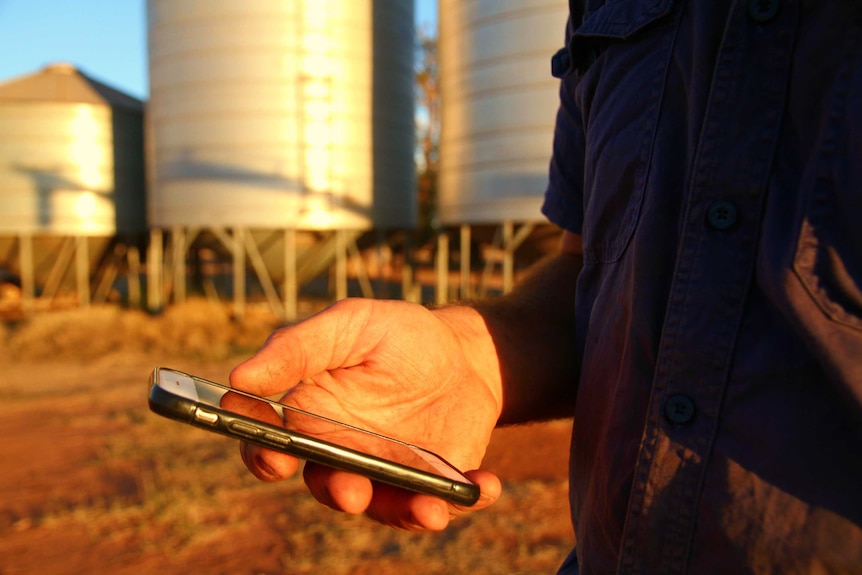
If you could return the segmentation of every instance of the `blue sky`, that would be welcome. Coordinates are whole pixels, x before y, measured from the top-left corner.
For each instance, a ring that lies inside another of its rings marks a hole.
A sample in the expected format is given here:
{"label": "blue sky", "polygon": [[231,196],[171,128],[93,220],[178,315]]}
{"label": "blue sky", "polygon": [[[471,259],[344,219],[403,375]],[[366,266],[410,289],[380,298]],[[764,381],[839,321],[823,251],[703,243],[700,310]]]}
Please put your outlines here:
{"label": "blue sky", "polygon": [[[62,61],[72,63],[93,77],[136,97],[145,99],[147,95],[145,0],[0,0],[0,82],[36,71],[48,63]],[[416,16],[417,24],[433,31],[436,27],[436,0],[416,0]]]}

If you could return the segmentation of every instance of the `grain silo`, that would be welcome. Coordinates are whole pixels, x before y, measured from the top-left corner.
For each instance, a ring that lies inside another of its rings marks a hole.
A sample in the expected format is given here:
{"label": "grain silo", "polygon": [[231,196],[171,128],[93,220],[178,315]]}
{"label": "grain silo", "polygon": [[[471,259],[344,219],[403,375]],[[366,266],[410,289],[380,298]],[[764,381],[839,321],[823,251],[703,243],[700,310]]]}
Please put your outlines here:
{"label": "grain silo", "polygon": [[413,227],[416,220],[413,107],[413,0],[259,0],[199,2],[195,0],[147,0],[151,99],[148,105],[150,172],[149,207],[150,226],[175,234],[198,228],[212,231],[239,254],[244,242],[256,260],[255,247],[245,243],[270,231],[358,232],[375,227]]}
{"label": "grain silo", "polygon": [[68,284],[76,283],[79,297],[85,304],[90,300],[89,284],[94,278],[94,264],[105,260],[105,250],[118,236],[131,237],[146,230],[143,154],[143,103],[88,76],[67,63],[51,64],[33,74],[9,80],[0,85],[0,252],[6,273],[20,278],[25,301],[39,292],[43,297],[51,297]]}
{"label": "grain silo", "polygon": [[562,45],[568,5],[558,0],[508,0],[496,2],[473,0],[440,0],[440,68],[442,107],[440,197],[440,218],[445,223],[491,223],[507,219],[540,220],[539,206],[546,185],[554,122],[558,101],[558,82],[550,75],[550,58]]}
{"label": "grain silo", "polygon": [[[503,226],[497,240],[509,259],[515,247],[532,232],[533,224],[544,221],[540,208],[546,184],[558,98],[558,82],[550,75],[550,58],[563,45],[568,4],[559,0],[439,0],[439,56],[442,119],[440,147],[439,216],[442,225],[462,227],[462,244],[469,240],[469,226]],[[511,260],[506,264],[507,284],[511,285]],[[520,223],[525,225],[519,231],[514,228]]]}

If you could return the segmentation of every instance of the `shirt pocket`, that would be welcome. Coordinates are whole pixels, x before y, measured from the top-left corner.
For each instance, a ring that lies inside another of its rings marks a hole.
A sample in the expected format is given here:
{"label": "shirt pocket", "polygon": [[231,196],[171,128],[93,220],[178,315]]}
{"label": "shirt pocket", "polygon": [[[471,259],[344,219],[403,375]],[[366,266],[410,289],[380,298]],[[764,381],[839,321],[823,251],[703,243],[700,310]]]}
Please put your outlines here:
{"label": "shirt pocket", "polygon": [[836,94],[823,124],[813,176],[804,179],[802,188],[804,212],[799,225],[793,267],[793,271],[812,299],[827,318],[839,324],[862,331],[862,192],[862,132],[858,129],[862,124],[862,43],[856,58],[845,63],[844,73],[838,75]]}
{"label": "shirt pocket", "polygon": [[569,41],[569,54],[581,74],[573,97],[582,116],[585,141],[584,198],[584,222],[582,232],[586,262],[613,262],[620,258],[631,240],[640,214],[665,80],[676,29],[673,0],[616,0],[588,10],[580,27],[574,30]]}

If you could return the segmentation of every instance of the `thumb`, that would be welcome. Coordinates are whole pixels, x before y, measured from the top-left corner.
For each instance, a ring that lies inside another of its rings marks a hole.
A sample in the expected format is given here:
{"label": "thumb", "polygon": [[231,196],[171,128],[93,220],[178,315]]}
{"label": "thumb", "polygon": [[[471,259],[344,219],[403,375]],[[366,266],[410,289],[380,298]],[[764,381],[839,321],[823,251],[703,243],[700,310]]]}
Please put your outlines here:
{"label": "thumb", "polygon": [[351,357],[355,352],[355,342],[371,310],[365,300],[343,300],[302,322],[277,330],[271,334],[264,345],[255,355],[238,365],[232,370],[229,380],[232,387],[257,395],[266,396],[285,391],[305,379],[325,371],[349,366],[362,360],[361,354]]}

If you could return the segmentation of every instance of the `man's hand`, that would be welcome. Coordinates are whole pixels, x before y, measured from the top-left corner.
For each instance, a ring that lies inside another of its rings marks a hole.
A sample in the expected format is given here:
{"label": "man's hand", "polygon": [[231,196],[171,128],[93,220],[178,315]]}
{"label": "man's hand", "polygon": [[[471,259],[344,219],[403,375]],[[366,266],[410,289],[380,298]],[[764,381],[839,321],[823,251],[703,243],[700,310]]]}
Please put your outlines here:
{"label": "man's hand", "polygon": [[[478,469],[502,407],[502,384],[495,346],[479,313],[468,307],[452,307],[431,311],[419,305],[396,301],[349,299],[336,304],[300,324],[276,331],[257,355],[236,367],[230,377],[232,387],[259,395],[285,394],[284,403],[423,447],[440,455],[461,469],[481,487],[482,497],[470,510],[485,508],[498,498],[502,487],[496,475]],[[366,514],[385,524],[407,529],[444,529],[450,518],[467,510],[438,499],[375,483],[357,475],[309,463],[305,465],[304,478],[312,494],[324,504],[341,511]],[[244,462],[257,477],[270,481],[286,478],[298,470],[298,459],[248,444],[241,445]]]}

